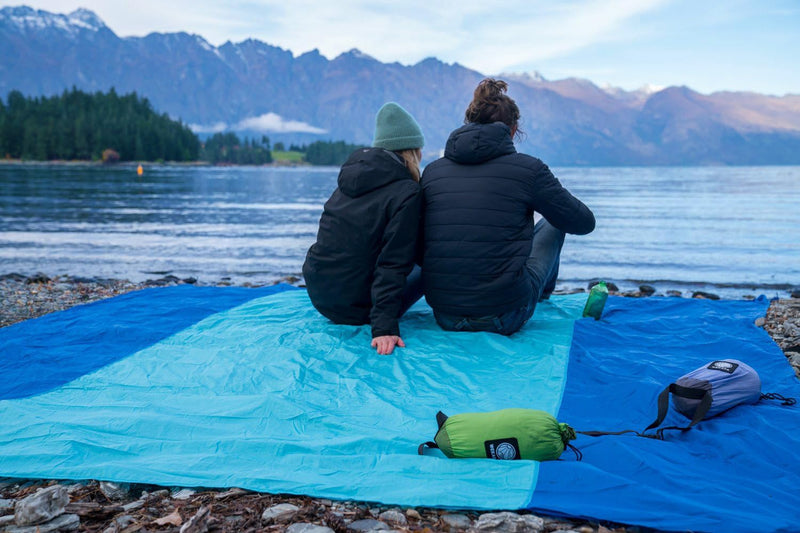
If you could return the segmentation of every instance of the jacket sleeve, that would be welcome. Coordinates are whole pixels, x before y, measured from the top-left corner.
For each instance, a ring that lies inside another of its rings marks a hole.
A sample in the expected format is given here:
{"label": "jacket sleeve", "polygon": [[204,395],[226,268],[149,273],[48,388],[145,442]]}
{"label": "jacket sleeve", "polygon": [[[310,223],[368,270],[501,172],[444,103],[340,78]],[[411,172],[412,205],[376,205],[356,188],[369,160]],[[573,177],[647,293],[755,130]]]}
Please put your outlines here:
{"label": "jacket sleeve", "polygon": [[532,182],[533,209],[542,214],[547,221],[555,227],[566,233],[581,235],[591,233],[595,227],[595,217],[590,209],[560,184],[559,180],[555,177],[547,166],[543,164],[536,170],[536,174]]}
{"label": "jacket sleeve", "polygon": [[403,198],[390,215],[383,237],[379,254],[377,258],[371,290],[372,306],[370,317],[373,337],[385,335],[399,335],[398,319],[400,314],[406,278],[413,267],[416,255],[421,202],[421,191],[417,188],[413,193]]}

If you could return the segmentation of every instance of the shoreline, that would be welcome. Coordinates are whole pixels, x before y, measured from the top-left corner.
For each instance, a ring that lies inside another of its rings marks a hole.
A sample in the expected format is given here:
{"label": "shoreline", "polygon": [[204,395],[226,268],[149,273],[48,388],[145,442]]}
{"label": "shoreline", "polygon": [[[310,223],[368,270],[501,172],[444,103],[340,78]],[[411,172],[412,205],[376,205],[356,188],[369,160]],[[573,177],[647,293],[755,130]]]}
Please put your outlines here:
{"label": "shoreline", "polygon": [[201,160],[189,161],[121,161],[113,163],[107,163],[97,160],[31,160],[9,159],[0,159],[0,165],[42,167],[69,166],[75,167],[88,166],[107,167],[111,168],[120,167],[130,167],[135,169],[137,165],[150,166],[189,167],[282,167],[325,167],[330,165],[315,165],[305,162],[285,160],[273,160],[273,162],[259,165],[250,165],[231,163],[222,163],[214,164],[210,162]]}
{"label": "shoreline", "polygon": [[[48,490],[64,490],[70,501],[62,512],[83,531],[110,533],[124,531],[177,531],[181,525],[189,532],[207,531],[202,527],[190,529],[189,520],[195,520],[214,531],[304,531],[320,533],[342,533],[380,529],[408,532],[415,531],[449,531],[459,533],[471,531],[496,531],[501,517],[508,531],[576,532],[583,533],[621,533],[642,531],[646,528],[601,524],[594,521],[564,519],[535,515],[526,511],[497,513],[449,509],[401,507],[354,501],[339,501],[303,496],[257,493],[235,488],[207,489],[104,482],[96,480],[70,481],[0,478],[0,530],[13,524],[15,506],[26,497],[45,487],[62,486]],[[61,310],[141,289],[186,284],[206,286],[259,286],[271,284],[235,284],[228,281],[208,282],[170,276],[139,282],[124,280],[62,276],[0,274],[0,328]],[[770,334],[800,378],[800,297],[773,300],[764,318],[759,318],[755,324]],[[622,296],[642,298],[652,297],[640,291],[611,292]],[[273,284],[283,282],[302,287],[300,277],[274,279]],[[574,289],[559,293],[586,293],[587,289]],[[698,293],[697,298],[709,297]]]}

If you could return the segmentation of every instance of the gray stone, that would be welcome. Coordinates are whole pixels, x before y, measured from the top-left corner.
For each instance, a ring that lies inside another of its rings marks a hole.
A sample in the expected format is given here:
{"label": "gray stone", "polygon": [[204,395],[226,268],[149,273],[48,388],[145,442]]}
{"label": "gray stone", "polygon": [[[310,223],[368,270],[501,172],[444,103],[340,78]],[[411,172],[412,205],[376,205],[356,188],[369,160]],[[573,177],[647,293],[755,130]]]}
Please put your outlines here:
{"label": "gray stone", "polygon": [[0,512],[5,512],[11,510],[13,510],[15,505],[15,500],[7,499],[0,499]]}
{"label": "gray stone", "polygon": [[764,317],[758,317],[755,321],[754,323],[756,327],[763,327],[766,323],[766,318]]}
{"label": "gray stone", "polygon": [[141,498],[147,501],[166,498],[170,496],[170,491],[166,489],[161,489],[151,493],[143,492]]}
{"label": "gray stone", "polygon": [[644,296],[650,296],[654,294],[655,294],[656,290],[653,286],[645,284],[639,286],[639,292]]}
{"label": "gray stone", "polygon": [[16,504],[14,516],[16,525],[21,526],[40,524],[49,521],[65,512],[65,507],[70,501],[69,495],[66,488],[61,485],[56,485],[40,489],[35,493],[21,500]]}
{"label": "gray stone", "polygon": [[8,515],[4,516],[0,516],[0,528],[1,528],[6,525],[13,523],[14,519],[14,515]]}
{"label": "gray stone", "polygon": [[672,297],[682,297],[682,292],[677,290],[673,290],[675,289],[671,290],[667,290],[666,292],[666,295]]}
{"label": "gray stone", "polygon": [[286,529],[286,533],[335,533],[333,529],[327,527],[309,523],[297,523],[291,525]]}
{"label": "gray stone", "polygon": [[721,298],[716,294],[704,291],[694,291],[692,294],[692,298],[703,299],[715,300],[719,300]]}
{"label": "gray stone", "polygon": [[119,528],[124,528],[130,525],[135,522],[135,518],[130,515],[123,515],[116,518],[115,517],[115,521]]}
{"label": "gray stone", "polygon": [[574,532],[577,526],[573,523],[564,519],[543,517],[544,530],[550,532],[569,533],[570,531]]}
{"label": "gray stone", "polygon": [[179,490],[173,494],[172,493],[172,498],[179,500],[187,500],[197,492],[191,489],[184,488]]}
{"label": "gray stone", "polygon": [[469,527],[472,523],[471,519],[467,516],[462,514],[445,514],[440,517],[441,521],[447,526],[451,528],[461,529],[465,529]]}
{"label": "gray stone", "polygon": [[80,520],[78,515],[74,514],[62,514],[47,522],[34,525],[22,526],[10,526],[5,529],[5,533],[52,533],[77,530],[80,526]]}
{"label": "gray stone", "polygon": [[799,288],[791,291],[790,296],[791,298],[796,299],[800,299],[800,288]]}
{"label": "gray stone", "polygon": [[296,515],[300,509],[298,506],[287,503],[281,503],[268,508],[262,513],[262,520],[269,524],[283,524],[291,521]]}
{"label": "gray stone", "polygon": [[333,505],[333,504],[332,500],[328,499],[322,499],[318,500],[318,503],[322,505],[327,506],[329,507]]}
{"label": "gray stone", "polygon": [[373,519],[364,519],[353,522],[347,526],[348,531],[351,531],[365,533],[375,531],[390,530],[389,526],[383,522]]}
{"label": "gray stone", "polygon": [[422,518],[420,514],[417,510],[410,508],[406,510],[406,516],[413,519],[417,520],[421,520],[421,518]]}
{"label": "gray stone", "polygon": [[111,501],[117,501],[125,499],[129,496],[129,485],[122,483],[117,483],[105,481],[101,481],[99,484],[100,491]]}
{"label": "gray stone", "polygon": [[544,523],[542,518],[532,515],[521,515],[510,512],[501,512],[497,513],[487,513],[480,515],[473,528],[475,532],[490,531],[496,533],[539,533],[544,531]]}
{"label": "gray stone", "polygon": [[407,525],[407,520],[405,515],[398,509],[390,509],[380,514],[378,518],[382,521],[392,525],[399,526],[403,526]]}
{"label": "gray stone", "polygon": [[789,361],[791,365],[796,367],[800,367],[800,353],[794,352],[786,352],[786,354],[785,354]]}
{"label": "gray stone", "polygon": [[139,509],[139,508],[143,507],[145,502],[142,500],[137,500],[132,502],[131,502],[122,506],[122,509],[127,512],[128,512]]}

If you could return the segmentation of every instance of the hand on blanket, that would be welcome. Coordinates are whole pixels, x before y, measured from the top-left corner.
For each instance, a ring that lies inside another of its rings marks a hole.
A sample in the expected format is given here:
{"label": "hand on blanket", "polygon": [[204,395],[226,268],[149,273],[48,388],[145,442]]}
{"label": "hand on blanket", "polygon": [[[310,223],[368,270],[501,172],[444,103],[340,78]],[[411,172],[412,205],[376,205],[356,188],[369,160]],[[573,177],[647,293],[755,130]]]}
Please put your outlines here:
{"label": "hand on blanket", "polygon": [[405,343],[399,336],[389,335],[374,337],[372,340],[371,346],[375,348],[380,355],[390,355],[393,351],[395,346],[405,347]]}

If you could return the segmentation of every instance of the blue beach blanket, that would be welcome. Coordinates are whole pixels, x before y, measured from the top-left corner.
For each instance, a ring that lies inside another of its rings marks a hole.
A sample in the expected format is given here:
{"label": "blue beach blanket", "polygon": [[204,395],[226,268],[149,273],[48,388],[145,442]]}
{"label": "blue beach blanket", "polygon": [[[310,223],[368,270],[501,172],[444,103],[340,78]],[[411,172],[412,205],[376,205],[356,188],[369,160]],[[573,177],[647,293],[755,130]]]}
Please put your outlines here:
{"label": "blue beach blanket", "polygon": [[764,314],[769,302],[610,298],[603,320],[579,319],[586,295],[559,296],[540,304],[524,330],[510,337],[484,333],[451,333],[439,329],[424,301],[413,307],[400,323],[407,346],[391,356],[378,356],[369,345],[369,327],[335,326],[314,311],[305,292],[286,286],[258,289],[178,287],[144,290],[0,329],[0,477],[92,479],[188,486],[227,487],[404,505],[486,509],[517,509],[673,530],[716,531],[797,531],[800,477],[800,409],[767,402],[736,408],[685,433],[672,432],[662,442],[628,435],[577,439],[585,458],[580,463],[567,452],[555,462],[471,460],[449,460],[440,455],[417,456],[417,445],[434,437],[438,409],[450,414],[516,407],[543,409],[579,430],[641,429],[655,418],[657,393],[676,378],[713,359],[739,358],[760,372],[764,390],[800,397],[800,387],[781,351],[753,321]]}

